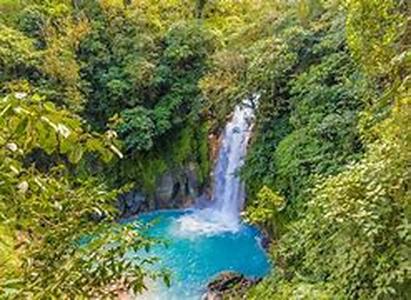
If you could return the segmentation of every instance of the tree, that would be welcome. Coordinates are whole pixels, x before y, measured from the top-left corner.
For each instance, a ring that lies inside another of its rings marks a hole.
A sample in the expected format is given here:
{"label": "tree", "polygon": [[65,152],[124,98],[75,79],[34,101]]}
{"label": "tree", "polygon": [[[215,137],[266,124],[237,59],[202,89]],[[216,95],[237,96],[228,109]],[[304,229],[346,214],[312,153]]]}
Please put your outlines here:
{"label": "tree", "polygon": [[[143,265],[151,263],[149,258],[134,264],[125,258],[125,254],[151,245],[152,241],[144,238],[139,230],[130,226],[124,226],[115,222],[116,214],[114,202],[118,191],[108,191],[104,184],[93,178],[82,178],[70,171],[88,152],[98,152],[106,162],[116,155],[121,156],[121,152],[117,149],[112,134],[100,135],[83,131],[80,118],[66,110],[57,109],[54,104],[35,94],[15,93],[3,97],[0,102],[0,204],[0,215],[2,236],[0,249],[1,253],[0,270],[2,276],[0,282],[0,292],[7,297],[26,297],[34,299],[42,299],[50,297],[69,298],[80,296],[93,296],[114,293],[113,283],[139,293],[143,287],[143,278],[147,275]],[[51,163],[44,165],[38,158],[38,150],[51,159]],[[35,158],[31,164],[29,157]]]}
{"label": "tree", "polygon": [[[354,61],[339,68],[333,67],[331,72],[322,72],[329,62],[325,59],[309,68],[309,72],[301,72],[293,82],[291,114],[293,125],[309,129],[314,123],[318,147],[308,146],[308,150],[327,146],[327,140],[337,141],[341,139],[343,150],[349,143],[352,129],[345,131],[344,122],[337,121],[345,115],[322,115],[324,107],[331,107],[341,101],[338,95],[343,95],[344,104],[333,109],[345,107],[358,114],[358,123],[356,127],[364,148],[364,154],[350,163],[344,162],[338,171],[330,174],[317,172],[315,176],[305,177],[312,186],[302,188],[304,203],[290,210],[296,214],[286,225],[286,230],[279,241],[271,250],[277,267],[276,272],[250,291],[248,297],[252,299],[277,299],[292,298],[315,299],[347,298],[360,299],[407,299],[410,292],[409,264],[408,259],[410,235],[409,220],[410,205],[409,188],[411,178],[408,166],[410,161],[410,143],[409,77],[405,71],[409,66],[406,33],[405,14],[401,3],[392,1],[348,1],[346,29],[348,50]],[[296,181],[307,175],[294,172],[300,169],[299,164],[308,165],[307,154],[302,150],[299,142],[308,143],[309,134],[305,130],[300,139],[293,132],[278,145],[278,158],[284,162],[276,167],[280,170],[292,169]],[[319,35],[320,43],[312,46],[313,53],[333,57],[333,63],[339,63],[336,54],[343,47],[329,42],[340,35]],[[351,68],[361,76],[362,84],[343,92],[338,81],[346,82],[343,76],[337,75],[341,69],[346,71]],[[317,167],[325,163],[334,167],[323,156],[318,156],[319,160],[312,166]],[[361,97],[363,105],[355,105],[346,95],[355,95],[354,99]],[[288,181],[288,188],[296,187],[295,181]],[[278,188],[279,182],[274,181],[273,187]],[[330,12],[335,13],[335,7],[330,8]],[[337,122],[338,126],[328,124]],[[318,28],[318,21],[313,24]]]}

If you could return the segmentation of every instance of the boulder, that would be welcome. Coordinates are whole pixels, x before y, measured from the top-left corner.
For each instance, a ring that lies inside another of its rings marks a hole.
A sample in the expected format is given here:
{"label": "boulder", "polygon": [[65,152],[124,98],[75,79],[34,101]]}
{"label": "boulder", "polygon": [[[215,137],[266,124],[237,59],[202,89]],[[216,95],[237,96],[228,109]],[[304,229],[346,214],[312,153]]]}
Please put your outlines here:
{"label": "boulder", "polygon": [[207,292],[203,295],[202,300],[214,300],[221,299],[232,296],[232,297],[237,296],[237,297],[242,295],[252,286],[259,282],[261,279],[256,280],[247,278],[243,275],[239,273],[233,272],[222,272],[214,279],[207,285]]}
{"label": "boulder", "polygon": [[248,281],[243,275],[238,273],[232,272],[225,272],[221,273],[207,285],[208,290],[215,292],[223,292],[233,288],[234,287],[240,283],[243,283]]}
{"label": "boulder", "polygon": [[220,293],[209,291],[203,295],[201,299],[204,300],[223,300],[223,295]]}

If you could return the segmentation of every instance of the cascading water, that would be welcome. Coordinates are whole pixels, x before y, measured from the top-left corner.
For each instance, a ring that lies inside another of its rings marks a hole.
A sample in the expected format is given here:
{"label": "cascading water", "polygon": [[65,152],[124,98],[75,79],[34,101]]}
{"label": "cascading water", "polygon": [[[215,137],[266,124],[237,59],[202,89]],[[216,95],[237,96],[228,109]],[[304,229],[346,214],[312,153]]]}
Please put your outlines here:
{"label": "cascading water", "polygon": [[236,231],[239,227],[239,218],[240,212],[244,203],[245,195],[244,186],[238,176],[238,171],[243,165],[254,117],[254,112],[251,101],[236,106],[232,118],[225,126],[214,172],[214,184],[211,204],[207,208],[199,210],[195,210],[192,214],[183,216],[178,222],[177,234],[190,234],[193,232],[200,234],[215,234],[226,231]]}
{"label": "cascading water", "polygon": [[[152,282],[147,292],[137,297],[139,299],[162,300],[177,300],[200,299],[208,282],[215,276],[224,271],[231,271],[238,272],[250,277],[264,276],[271,268],[265,253],[260,244],[261,237],[259,231],[253,227],[241,222],[240,214],[245,198],[244,187],[237,174],[243,164],[252,125],[253,113],[252,104],[238,105],[235,109],[231,120],[227,124],[223,133],[215,169],[213,174],[214,178],[213,193],[208,206],[201,209],[158,211],[142,215],[137,218],[141,222],[149,222],[156,220],[155,225],[151,227],[148,233],[150,236],[168,240],[168,247],[156,246],[146,255],[152,255],[160,258],[160,262],[154,266],[156,270],[166,268],[172,272],[172,283],[169,288],[160,282]],[[139,264],[139,257],[143,254],[137,253],[134,260]]]}
{"label": "cascading water", "polygon": [[213,204],[212,209],[220,213],[227,218],[233,221],[238,221],[240,211],[243,205],[245,197],[244,185],[238,177],[239,168],[243,166],[245,156],[253,122],[254,114],[254,110],[249,106],[239,105],[235,108],[232,120],[226,126],[224,132],[222,141],[214,174],[215,181],[214,186],[214,192],[212,198]]}

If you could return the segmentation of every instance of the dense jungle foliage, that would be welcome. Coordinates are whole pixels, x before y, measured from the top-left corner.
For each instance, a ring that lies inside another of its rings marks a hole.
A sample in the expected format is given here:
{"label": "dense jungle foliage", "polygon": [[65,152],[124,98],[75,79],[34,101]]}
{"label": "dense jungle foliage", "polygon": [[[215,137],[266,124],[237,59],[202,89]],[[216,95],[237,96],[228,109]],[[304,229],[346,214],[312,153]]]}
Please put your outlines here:
{"label": "dense jungle foliage", "polygon": [[211,152],[208,139],[210,134],[218,134],[236,104],[249,97],[258,98],[253,138],[241,174],[248,192],[247,220],[260,226],[273,239],[269,251],[275,266],[272,274],[241,296],[247,299],[408,299],[410,295],[410,161],[411,80],[410,23],[411,7],[407,1],[397,0],[99,0],[0,0],[0,299],[40,299],[109,298],[125,290],[142,291],[145,277],[169,277],[166,272],[147,272],[146,265],[155,263],[155,259],[142,259],[133,265],[123,258],[129,250],[148,249],[155,241],[142,236],[141,230],[118,224],[117,196],[131,187],[151,193],[160,175],[171,169],[194,163],[202,185],[208,185]]}

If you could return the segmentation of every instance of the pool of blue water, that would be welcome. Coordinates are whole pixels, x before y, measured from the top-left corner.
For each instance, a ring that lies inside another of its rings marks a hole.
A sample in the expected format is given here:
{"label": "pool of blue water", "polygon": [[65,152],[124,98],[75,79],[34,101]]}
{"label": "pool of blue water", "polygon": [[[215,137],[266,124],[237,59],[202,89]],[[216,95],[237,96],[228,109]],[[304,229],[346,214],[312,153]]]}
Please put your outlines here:
{"label": "pool of blue water", "polygon": [[160,260],[156,265],[156,269],[167,268],[171,273],[171,286],[168,287],[161,283],[149,284],[149,292],[142,295],[140,299],[200,299],[209,281],[223,271],[232,271],[241,273],[249,277],[263,277],[270,271],[270,264],[264,250],[261,246],[261,235],[257,228],[241,223],[237,230],[204,234],[198,234],[194,231],[187,234],[181,234],[178,229],[179,220],[193,211],[174,210],[158,211],[141,215],[134,221],[153,224],[148,230],[147,235],[165,240],[167,245],[160,244],[151,248],[149,255],[157,256]]}

